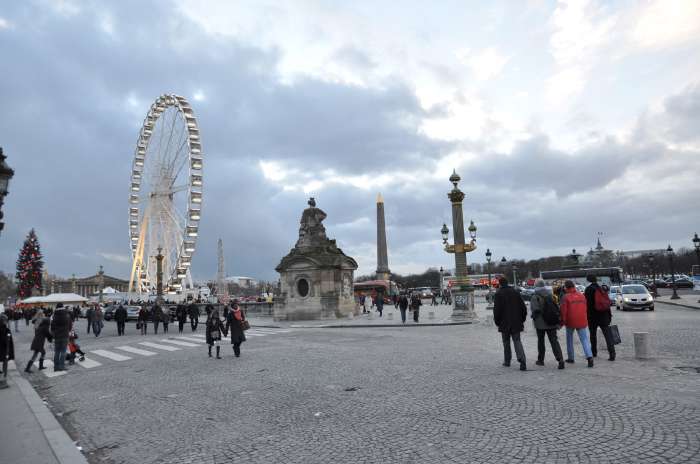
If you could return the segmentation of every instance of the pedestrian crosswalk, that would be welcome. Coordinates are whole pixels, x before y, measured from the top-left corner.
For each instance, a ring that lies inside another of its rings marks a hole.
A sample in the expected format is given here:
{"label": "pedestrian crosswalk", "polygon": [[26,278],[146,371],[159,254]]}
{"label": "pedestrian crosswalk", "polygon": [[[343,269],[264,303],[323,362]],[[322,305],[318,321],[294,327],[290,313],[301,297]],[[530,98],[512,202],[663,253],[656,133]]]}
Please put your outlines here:
{"label": "pedestrian crosswalk", "polygon": [[[85,349],[86,355],[83,361],[75,360],[75,365],[85,369],[92,369],[102,366],[106,363],[113,362],[119,363],[145,357],[150,357],[169,352],[175,352],[185,349],[206,346],[206,335],[202,333],[193,333],[189,334],[182,334],[152,341],[135,341],[135,346],[126,345],[90,350]],[[253,328],[245,332],[246,337],[250,339],[272,335],[290,333],[293,329],[264,328]],[[51,353],[44,361],[45,369],[40,371],[49,379],[66,375],[69,371],[62,371],[54,372]]]}

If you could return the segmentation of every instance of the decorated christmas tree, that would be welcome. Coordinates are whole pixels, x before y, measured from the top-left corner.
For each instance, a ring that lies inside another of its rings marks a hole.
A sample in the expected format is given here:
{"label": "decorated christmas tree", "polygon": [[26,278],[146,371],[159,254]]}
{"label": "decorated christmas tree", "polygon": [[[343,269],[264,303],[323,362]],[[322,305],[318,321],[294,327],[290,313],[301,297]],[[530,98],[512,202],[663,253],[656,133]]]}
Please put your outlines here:
{"label": "decorated christmas tree", "polygon": [[30,297],[33,289],[42,290],[42,278],[43,262],[39,243],[34,228],[29,233],[20,252],[17,262],[17,268],[16,277],[18,284],[18,293],[20,298],[25,298]]}

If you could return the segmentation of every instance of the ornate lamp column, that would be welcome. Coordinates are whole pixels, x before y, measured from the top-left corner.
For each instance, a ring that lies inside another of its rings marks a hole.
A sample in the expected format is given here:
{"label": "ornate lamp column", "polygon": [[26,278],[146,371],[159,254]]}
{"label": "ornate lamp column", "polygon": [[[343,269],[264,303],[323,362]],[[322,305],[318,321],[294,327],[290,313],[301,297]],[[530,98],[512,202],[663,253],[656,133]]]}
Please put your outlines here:
{"label": "ornate lamp column", "polygon": [[163,269],[162,265],[164,257],[162,254],[162,249],[160,246],[158,249],[158,254],[156,257],[157,266],[156,271],[157,282],[156,293],[156,303],[162,306],[163,300]]}
{"label": "ornate lamp column", "polygon": [[455,254],[455,283],[452,290],[454,302],[453,311],[451,318],[456,321],[475,320],[476,316],[474,308],[474,288],[468,280],[466,253],[476,250],[476,227],[472,220],[468,229],[471,240],[469,244],[465,243],[465,232],[464,227],[462,201],[465,195],[457,186],[461,178],[454,170],[449,179],[453,184],[453,189],[447,194],[452,204],[453,233],[454,245],[448,245],[449,228],[444,223],[441,232],[446,252]]}
{"label": "ornate lamp column", "polygon": [[674,256],[674,251],[670,244],[666,250],[670,263],[671,274],[673,293],[670,299],[680,299],[677,293],[676,285],[675,281]]}
{"label": "ornate lamp column", "polygon": [[485,254],[487,262],[488,283],[488,287],[487,302],[488,302],[487,309],[493,309],[493,304],[492,283],[491,266],[492,254],[488,248]]}
{"label": "ornate lamp column", "polygon": [[[700,273],[700,238],[696,232],[693,237],[692,242],[693,242],[697,260],[698,264],[698,273]],[[694,275],[690,277],[694,277]],[[694,281],[696,282],[695,278]]]}
{"label": "ornate lamp column", "polygon": [[650,253],[646,256],[649,264],[649,268],[652,276],[652,283],[650,286],[651,293],[654,298],[658,297],[657,289],[656,284],[656,276],[655,261],[655,257],[653,253]]}

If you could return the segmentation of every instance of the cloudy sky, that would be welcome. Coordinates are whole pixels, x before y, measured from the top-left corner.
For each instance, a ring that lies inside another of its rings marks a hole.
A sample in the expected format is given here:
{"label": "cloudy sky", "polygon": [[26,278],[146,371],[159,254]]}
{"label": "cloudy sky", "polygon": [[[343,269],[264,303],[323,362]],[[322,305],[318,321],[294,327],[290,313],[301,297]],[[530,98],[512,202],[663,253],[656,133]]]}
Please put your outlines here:
{"label": "cloudy sky", "polygon": [[0,144],[16,172],[4,208],[6,226],[0,238],[0,270],[12,271],[22,240],[30,228],[36,228],[50,273],[64,276],[92,274],[102,263],[109,275],[126,277],[129,271],[128,202],[130,169],[138,130],[152,101],[159,95],[173,92],[189,98],[199,122],[205,156],[205,192],[201,232],[192,267],[196,278],[213,278],[216,273],[216,241],[223,237],[228,274],[276,279],[274,268],[296,240],[300,215],[310,195],[327,214],[327,233],[360,263],[360,274],[375,270],[375,197],[381,191],[386,201],[390,269],[403,273],[451,265],[451,257],[442,252],[439,230],[443,222],[451,223],[448,178],[454,168],[462,177],[466,221],[473,218],[479,229],[479,250],[468,258],[481,262],[487,246],[498,256],[529,258],[588,249],[601,231],[609,248],[630,249],[689,246],[692,233],[699,231],[700,165],[700,1],[438,1],[212,1],[28,1],[0,3]]}

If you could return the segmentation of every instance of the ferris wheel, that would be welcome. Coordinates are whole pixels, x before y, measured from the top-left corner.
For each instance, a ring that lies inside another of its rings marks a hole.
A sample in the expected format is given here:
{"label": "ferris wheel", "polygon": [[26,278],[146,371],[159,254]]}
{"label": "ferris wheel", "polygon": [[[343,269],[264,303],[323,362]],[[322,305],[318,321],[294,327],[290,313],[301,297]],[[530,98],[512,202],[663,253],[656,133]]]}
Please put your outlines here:
{"label": "ferris wheel", "polygon": [[202,175],[203,164],[199,129],[192,109],[184,97],[171,94],[159,96],[150,107],[139,133],[132,167],[129,202],[129,230],[132,259],[129,293],[150,294],[155,292],[157,283],[157,256],[162,255],[163,288],[165,292],[172,294],[182,293],[193,287],[190,267],[195,248],[201,214],[203,180]]}

